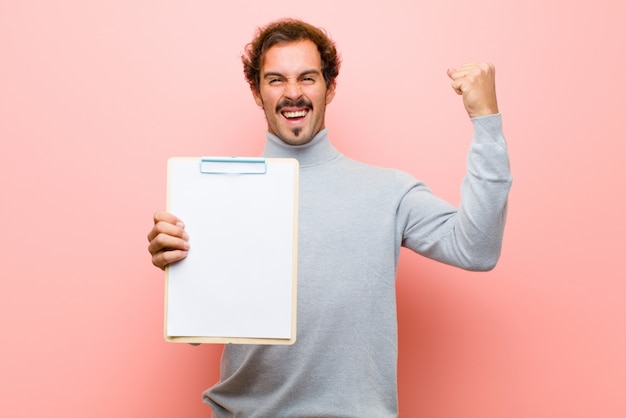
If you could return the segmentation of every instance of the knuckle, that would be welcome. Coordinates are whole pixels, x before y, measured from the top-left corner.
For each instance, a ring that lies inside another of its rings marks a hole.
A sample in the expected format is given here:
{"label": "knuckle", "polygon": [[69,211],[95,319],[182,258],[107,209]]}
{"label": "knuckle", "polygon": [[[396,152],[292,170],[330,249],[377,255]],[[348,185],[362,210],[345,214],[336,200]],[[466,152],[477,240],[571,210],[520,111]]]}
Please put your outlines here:
{"label": "knuckle", "polygon": [[153,241],[159,248],[162,248],[166,246],[168,240],[168,236],[167,235],[163,233],[159,233],[155,238]]}
{"label": "knuckle", "polygon": [[167,265],[171,263],[175,260],[175,251],[166,251],[162,253],[162,259],[165,265]]}
{"label": "knuckle", "polygon": [[166,222],[161,221],[156,224],[154,228],[156,237],[157,236],[162,235],[169,234],[169,230],[168,225]]}
{"label": "knuckle", "polygon": [[161,268],[163,268],[181,259],[181,251],[177,250],[172,250],[170,251],[165,251],[160,254],[161,256],[160,265],[161,263]]}
{"label": "knuckle", "polygon": [[494,72],[495,71],[495,67],[492,63],[486,62],[481,64],[481,68],[484,73],[490,74]]}
{"label": "knuckle", "polygon": [[153,255],[152,260],[153,265],[163,270],[165,266],[166,265],[162,263],[161,259],[162,258],[157,255]]}

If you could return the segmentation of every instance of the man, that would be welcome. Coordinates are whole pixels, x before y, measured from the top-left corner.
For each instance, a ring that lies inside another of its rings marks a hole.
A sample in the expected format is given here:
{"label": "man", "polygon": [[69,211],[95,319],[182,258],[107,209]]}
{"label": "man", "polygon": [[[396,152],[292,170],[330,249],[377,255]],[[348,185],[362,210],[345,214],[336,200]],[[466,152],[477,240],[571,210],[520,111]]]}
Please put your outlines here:
{"label": "man", "polygon": [[[404,172],[365,165],[340,154],[332,145],[324,122],[325,109],[335,95],[335,81],[340,65],[334,44],[321,30],[297,20],[281,20],[262,28],[247,49],[243,59],[245,75],[257,104],[264,110],[268,127],[264,157],[294,157],[300,162],[300,192],[298,298],[298,336],[293,346],[262,346],[228,345],[224,348],[220,381],[202,395],[217,417],[396,417],[398,412],[396,379],[397,339],[395,276],[400,247],[405,246],[424,256],[469,270],[490,270],[499,257],[511,179],[506,148],[496,101],[494,69],[490,64],[467,64],[448,72],[454,91],[463,97],[463,103],[474,125],[474,135],[468,159],[468,170],[462,186],[462,201],[458,209],[433,195],[425,185]],[[154,226],[148,236],[153,265],[162,268],[185,257],[189,248],[188,238],[181,220],[165,211],[154,214]]]}

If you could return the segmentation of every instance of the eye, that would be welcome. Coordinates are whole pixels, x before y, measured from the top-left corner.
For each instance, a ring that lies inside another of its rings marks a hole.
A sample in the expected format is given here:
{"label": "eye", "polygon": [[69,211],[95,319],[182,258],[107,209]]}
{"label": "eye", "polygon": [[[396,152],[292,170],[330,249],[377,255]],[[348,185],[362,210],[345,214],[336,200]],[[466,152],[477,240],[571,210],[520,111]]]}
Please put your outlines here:
{"label": "eye", "polygon": [[305,84],[309,85],[315,83],[315,78],[310,76],[306,76],[307,77],[303,77],[301,80],[302,83]]}
{"label": "eye", "polygon": [[274,77],[267,79],[268,84],[272,86],[278,86],[282,84],[283,79],[278,77]]}

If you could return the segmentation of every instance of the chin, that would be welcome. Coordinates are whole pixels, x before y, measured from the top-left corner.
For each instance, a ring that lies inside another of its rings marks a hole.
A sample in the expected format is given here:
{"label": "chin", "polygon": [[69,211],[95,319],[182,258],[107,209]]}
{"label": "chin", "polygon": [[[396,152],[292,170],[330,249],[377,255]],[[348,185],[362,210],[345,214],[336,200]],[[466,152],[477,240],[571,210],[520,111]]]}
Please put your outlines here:
{"label": "chin", "polygon": [[279,137],[283,143],[294,146],[304,145],[310,142],[313,138],[314,137],[309,137],[287,138]]}
{"label": "chin", "polygon": [[294,145],[294,146],[307,144],[312,140],[315,135],[310,133],[303,132],[302,128],[295,128],[297,129],[292,129],[287,132],[286,131],[286,135],[277,135],[283,142],[289,145]]}

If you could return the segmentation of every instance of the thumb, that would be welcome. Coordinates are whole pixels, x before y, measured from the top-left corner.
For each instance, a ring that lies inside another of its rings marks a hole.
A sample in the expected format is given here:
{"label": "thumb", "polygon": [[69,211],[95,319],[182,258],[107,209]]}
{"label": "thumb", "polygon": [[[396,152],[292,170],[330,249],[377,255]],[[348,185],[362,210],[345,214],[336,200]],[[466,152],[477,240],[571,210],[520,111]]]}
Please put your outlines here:
{"label": "thumb", "polygon": [[460,77],[456,69],[447,69],[447,74],[452,81],[451,86],[454,91],[459,95],[463,95],[463,77]]}

